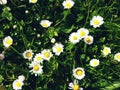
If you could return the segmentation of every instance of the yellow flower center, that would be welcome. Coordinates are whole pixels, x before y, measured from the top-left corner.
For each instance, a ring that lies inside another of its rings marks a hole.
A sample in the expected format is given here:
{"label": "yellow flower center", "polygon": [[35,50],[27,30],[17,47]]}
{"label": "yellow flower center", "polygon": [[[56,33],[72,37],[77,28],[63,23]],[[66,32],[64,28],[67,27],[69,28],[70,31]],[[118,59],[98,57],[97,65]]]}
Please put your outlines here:
{"label": "yellow flower center", "polygon": [[73,87],[73,90],[79,90],[79,85],[75,84]]}
{"label": "yellow flower center", "polygon": [[71,8],[71,3],[67,2],[66,5],[67,8]]}
{"label": "yellow flower center", "polygon": [[120,59],[120,54],[116,56],[118,60],[119,59]]}
{"label": "yellow flower center", "polygon": [[85,36],[86,33],[83,31],[81,31],[80,34],[80,36]]}
{"label": "yellow flower center", "polygon": [[109,53],[110,52],[109,49],[104,49],[105,54],[106,53]]}
{"label": "yellow flower center", "polygon": [[83,75],[83,71],[81,70],[77,70],[76,73],[78,76],[82,76]]}
{"label": "yellow flower center", "polygon": [[99,65],[98,64],[98,61],[94,61],[93,64],[95,66]]}
{"label": "yellow flower center", "polygon": [[91,39],[90,38],[86,38],[86,42],[90,43],[91,41]]}
{"label": "yellow flower center", "polygon": [[35,3],[37,0],[31,0],[31,2]]}
{"label": "yellow flower center", "polygon": [[61,52],[62,49],[60,48],[62,47],[58,47],[56,48],[57,52]]}
{"label": "yellow flower center", "polygon": [[33,67],[34,71],[38,71],[39,69],[39,67],[40,66],[36,65]]}
{"label": "yellow flower center", "polygon": [[9,45],[13,44],[12,43],[12,39],[9,39],[5,42]]}
{"label": "yellow flower center", "polygon": [[79,38],[77,36],[73,36],[73,40],[77,40]]}
{"label": "yellow flower center", "polygon": [[35,59],[38,61],[40,61],[42,59],[41,56],[39,56]]}
{"label": "yellow flower center", "polygon": [[22,84],[18,81],[17,83],[16,81],[16,85],[15,83],[16,87],[21,87]]}
{"label": "yellow flower center", "polygon": [[43,25],[43,27],[48,27],[48,24],[44,22]]}
{"label": "yellow flower center", "polygon": [[50,56],[50,52],[45,52],[44,55],[45,58],[49,58]]}
{"label": "yellow flower center", "polygon": [[99,20],[95,20],[92,22],[96,25],[99,25],[100,24]]}
{"label": "yellow flower center", "polygon": [[26,57],[30,58],[32,55],[32,53],[31,52],[27,52],[26,55]]}

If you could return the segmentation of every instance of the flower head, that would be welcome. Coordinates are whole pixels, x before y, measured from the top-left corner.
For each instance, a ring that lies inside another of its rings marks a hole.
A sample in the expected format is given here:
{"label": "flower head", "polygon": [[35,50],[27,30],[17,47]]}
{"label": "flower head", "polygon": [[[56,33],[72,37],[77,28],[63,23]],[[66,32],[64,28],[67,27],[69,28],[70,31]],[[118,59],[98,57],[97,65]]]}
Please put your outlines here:
{"label": "flower head", "polygon": [[31,49],[24,51],[23,56],[26,60],[27,59],[31,60],[33,56],[33,53]]}
{"label": "flower head", "polygon": [[78,43],[81,39],[78,33],[74,32],[72,33],[71,33],[69,37],[69,41],[74,44]]}
{"label": "flower head", "polygon": [[48,20],[41,20],[40,25],[45,28],[47,28],[51,26],[52,22],[51,22]]}
{"label": "flower head", "polygon": [[75,1],[69,0],[65,0],[65,2],[64,0],[62,4],[64,7],[64,9],[69,9],[73,7],[75,3],[73,2]]}
{"label": "flower head", "polygon": [[104,23],[103,18],[104,17],[98,16],[94,16],[90,22],[90,26],[91,25],[95,28],[99,27]]}
{"label": "flower head", "polygon": [[20,75],[19,77],[18,75],[18,79],[22,81],[22,83],[25,79],[25,76],[24,75]]}
{"label": "flower head", "polygon": [[89,36],[91,35],[87,36],[84,38],[84,42],[87,44],[89,44],[89,45],[93,43],[93,36]]}
{"label": "flower head", "polygon": [[25,84],[21,81],[22,80],[17,79],[15,80],[14,80],[12,85],[13,87],[13,89],[17,90],[21,90],[23,85]]}
{"label": "flower head", "polygon": [[83,88],[80,88],[78,84],[78,81],[76,80],[74,80],[74,82],[69,83],[69,87],[67,88],[74,90],[83,90]]}
{"label": "flower head", "polygon": [[111,49],[108,47],[104,47],[104,49],[102,51],[103,55],[105,56],[111,53]]}
{"label": "flower head", "polygon": [[55,43],[56,39],[54,38],[52,38],[51,41],[51,43]]}
{"label": "flower head", "polygon": [[39,0],[29,0],[29,3],[35,3]]}
{"label": "flower head", "polygon": [[30,63],[29,67],[33,69],[29,71],[35,74],[35,76],[36,76],[43,73],[42,67],[44,67],[39,64],[41,63],[34,62],[34,61]]}
{"label": "flower head", "polygon": [[77,31],[81,38],[82,38],[86,37],[89,33],[88,29],[82,28],[81,28]]}
{"label": "flower head", "polygon": [[55,44],[52,49],[56,56],[57,54],[59,56],[62,51],[63,53],[63,48],[64,46],[60,43],[55,43]]}
{"label": "flower head", "polygon": [[42,64],[43,60],[43,55],[40,53],[39,53],[35,55],[34,60],[36,62],[40,63],[41,62]]}
{"label": "flower head", "polygon": [[114,59],[118,61],[119,63],[120,61],[120,53],[116,53],[114,56]]}
{"label": "flower head", "polygon": [[77,67],[79,68],[73,69],[73,75],[75,78],[80,80],[84,78],[85,74],[85,72],[83,68]]}
{"label": "flower head", "polygon": [[9,36],[8,36],[4,38],[3,41],[3,45],[7,48],[13,44],[13,39]]}
{"label": "flower head", "polygon": [[100,61],[96,59],[92,59],[90,62],[90,66],[95,67],[99,65]]}
{"label": "flower head", "polygon": [[42,52],[43,59],[44,59],[48,61],[50,60],[50,59],[53,55],[50,51],[49,49],[44,49]]}
{"label": "flower head", "polygon": [[7,0],[0,0],[0,4],[3,5],[7,4]]}

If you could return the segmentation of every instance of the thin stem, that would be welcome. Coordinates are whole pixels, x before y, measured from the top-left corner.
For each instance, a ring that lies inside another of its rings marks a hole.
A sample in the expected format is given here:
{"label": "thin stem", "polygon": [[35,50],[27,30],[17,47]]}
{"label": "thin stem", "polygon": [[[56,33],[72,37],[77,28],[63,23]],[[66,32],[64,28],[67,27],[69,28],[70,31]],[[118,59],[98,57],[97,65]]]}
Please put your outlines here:
{"label": "thin stem", "polygon": [[12,50],[16,52],[17,54],[21,56],[22,54],[17,50],[13,47],[11,45]]}

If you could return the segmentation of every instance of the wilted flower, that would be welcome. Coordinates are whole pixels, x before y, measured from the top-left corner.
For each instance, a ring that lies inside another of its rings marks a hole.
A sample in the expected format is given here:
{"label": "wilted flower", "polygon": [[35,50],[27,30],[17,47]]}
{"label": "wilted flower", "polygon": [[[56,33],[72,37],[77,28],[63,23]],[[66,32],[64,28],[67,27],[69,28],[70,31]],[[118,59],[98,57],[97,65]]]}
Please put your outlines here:
{"label": "wilted flower", "polygon": [[103,18],[104,17],[98,16],[94,16],[90,22],[90,26],[91,25],[95,28],[99,27],[104,23]]}
{"label": "wilted flower", "polygon": [[24,75],[20,75],[19,77],[18,75],[18,79],[22,81],[22,83],[25,79],[25,76]]}
{"label": "wilted flower", "polygon": [[90,66],[95,67],[99,65],[100,61],[97,59],[92,59],[90,62]]}
{"label": "wilted flower", "polygon": [[119,63],[120,61],[120,53],[116,53],[114,56],[114,59],[118,61]]}
{"label": "wilted flower", "polygon": [[71,33],[69,37],[69,41],[74,44],[78,43],[81,39],[78,33],[74,32],[72,33]]}
{"label": "wilted flower", "polygon": [[5,58],[4,54],[0,54],[0,60],[3,60]]}
{"label": "wilted flower", "polygon": [[80,80],[84,78],[85,76],[85,72],[83,68],[78,67],[78,68],[73,69],[73,75],[75,78]]}
{"label": "wilted flower", "polygon": [[70,0],[65,0],[65,2],[64,0],[62,4],[64,7],[64,9],[69,9],[73,7],[74,5],[74,1]]}
{"label": "wilted flower", "polygon": [[4,38],[3,41],[3,45],[7,48],[13,44],[13,39],[9,36],[8,36]]}
{"label": "wilted flower", "polygon": [[55,43],[56,39],[55,41],[55,38],[52,38],[51,41],[51,43]]}
{"label": "wilted flower", "polygon": [[53,22],[51,22],[48,20],[41,20],[40,25],[45,28],[50,27],[52,23]]}
{"label": "wilted flower", "polygon": [[60,43],[55,43],[55,44],[52,49],[56,56],[57,54],[59,56],[62,51],[63,53],[63,48],[64,46]]}

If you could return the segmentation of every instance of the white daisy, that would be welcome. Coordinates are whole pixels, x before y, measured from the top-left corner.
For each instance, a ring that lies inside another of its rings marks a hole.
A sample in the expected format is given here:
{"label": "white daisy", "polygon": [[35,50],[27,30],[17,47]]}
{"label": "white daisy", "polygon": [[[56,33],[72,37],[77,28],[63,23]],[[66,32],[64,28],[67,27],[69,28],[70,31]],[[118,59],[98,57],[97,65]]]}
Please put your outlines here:
{"label": "white daisy", "polygon": [[51,43],[55,43],[56,39],[54,38],[52,38],[51,41]]}
{"label": "white daisy", "polygon": [[56,56],[57,54],[59,56],[62,51],[63,53],[63,48],[64,46],[60,43],[55,43],[55,44],[52,48],[52,49]]}
{"label": "white daisy", "polygon": [[90,22],[90,26],[91,25],[95,28],[99,27],[104,23],[103,18],[104,17],[98,16],[94,16]]}
{"label": "white daisy", "polygon": [[116,53],[114,56],[114,59],[118,61],[119,63],[120,61],[120,53]]}
{"label": "white daisy", "polygon": [[111,49],[108,47],[104,47],[104,49],[102,51],[103,55],[105,56],[111,53]]}
{"label": "white daisy", "polygon": [[73,2],[75,1],[69,0],[65,0],[65,2],[64,0],[62,4],[64,7],[64,9],[69,9],[73,7],[75,3]]}
{"label": "white daisy", "polygon": [[29,3],[35,3],[39,0],[29,0]]}
{"label": "white daisy", "polygon": [[16,80],[14,80],[12,85],[14,90],[21,90],[23,85],[25,84],[20,80],[18,79]]}
{"label": "white daisy", "polygon": [[69,83],[69,87],[67,88],[74,90],[83,90],[83,88],[80,88],[78,84],[78,81],[76,80],[74,80],[74,82]]}
{"label": "white daisy", "polygon": [[3,45],[7,48],[13,44],[13,39],[9,36],[8,36],[4,38],[3,41]]}
{"label": "white daisy", "polygon": [[75,78],[80,80],[84,78],[85,76],[85,72],[83,68],[77,67],[79,68],[73,69],[73,75]]}
{"label": "white daisy", "polygon": [[22,83],[25,79],[25,76],[24,75],[20,75],[19,77],[18,75],[18,79],[22,81]]}
{"label": "white daisy", "polygon": [[89,35],[88,37],[87,35],[84,39],[84,41],[85,43],[90,45],[91,43],[92,45],[94,38],[93,40],[93,36]]}
{"label": "white daisy", "polygon": [[7,0],[0,0],[0,4],[3,5],[7,4]]}
{"label": "white daisy", "polygon": [[35,74],[35,76],[36,76],[43,73],[42,67],[44,67],[39,64],[41,63],[34,62],[34,61],[30,63],[29,67],[33,69],[29,71]]}
{"label": "white daisy", "polygon": [[50,60],[50,59],[53,55],[50,51],[49,49],[45,49],[42,51],[43,59],[44,59],[48,61]]}
{"label": "white daisy", "polygon": [[33,56],[33,53],[31,49],[24,51],[23,56],[26,60],[27,59],[31,60]]}
{"label": "white daisy", "polygon": [[87,37],[89,33],[88,29],[82,28],[80,28],[77,32],[80,36],[82,38],[86,37],[86,35]]}
{"label": "white daisy", "polygon": [[41,20],[40,25],[45,28],[50,27],[52,23],[53,22],[51,22],[48,20]]}
{"label": "white daisy", "polygon": [[43,55],[41,53],[37,53],[39,54],[36,54],[33,60],[36,62],[41,63],[43,62]]}
{"label": "white daisy", "polygon": [[95,67],[99,65],[100,61],[97,59],[92,59],[90,62],[90,66]]}
{"label": "white daisy", "polygon": [[69,41],[74,44],[78,43],[81,39],[78,33],[74,32],[72,33],[71,33],[69,37]]}

